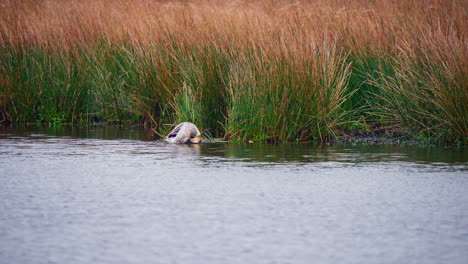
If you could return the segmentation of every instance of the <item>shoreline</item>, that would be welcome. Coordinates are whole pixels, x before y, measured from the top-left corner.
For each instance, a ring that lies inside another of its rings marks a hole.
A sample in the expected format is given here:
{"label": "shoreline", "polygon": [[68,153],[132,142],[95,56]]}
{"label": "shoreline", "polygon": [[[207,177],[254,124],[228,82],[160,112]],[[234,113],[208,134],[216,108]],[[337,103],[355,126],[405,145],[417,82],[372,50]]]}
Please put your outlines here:
{"label": "shoreline", "polygon": [[[300,140],[300,139],[289,141],[251,140],[229,140],[218,137],[207,138],[205,134],[201,143],[232,143],[255,144],[301,144],[324,145],[333,145],[337,144],[342,145],[389,145],[412,146],[418,146],[453,147],[464,148],[468,146],[460,142],[455,143],[445,142],[432,142],[426,139],[419,139],[414,135],[407,133],[403,133],[392,130],[392,133],[398,136],[392,135],[385,136],[386,133],[369,131],[365,132],[358,132],[344,136],[342,135],[335,138],[331,138],[325,141],[315,140]],[[84,123],[74,124],[70,123],[54,124],[42,124],[32,123],[0,125],[0,131],[16,128],[58,129],[75,128],[109,128],[132,129],[144,129],[148,131],[152,131],[151,140],[157,141],[163,138],[155,133],[153,128],[140,123],[125,122],[127,123],[115,122],[108,123]]]}
{"label": "shoreline", "polygon": [[220,1],[173,1],[127,0],[133,8],[125,8],[117,2],[110,1],[105,6],[90,0],[74,2],[53,0],[53,4],[31,1],[12,1],[0,8],[0,49],[0,122],[61,124],[70,123],[97,123],[115,119],[120,123],[140,123],[155,127],[160,136],[168,133],[168,127],[160,125],[188,121],[208,131],[209,135],[241,142],[258,141],[329,141],[333,138],[356,134],[352,141],[379,141],[360,137],[380,136],[381,130],[391,130],[388,135],[436,143],[468,144],[468,74],[465,30],[468,26],[465,2],[460,0],[437,1],[429,5],[419,1],[367,1],[363,0],[298,2],[282,1],[235,1],[233,5]]}

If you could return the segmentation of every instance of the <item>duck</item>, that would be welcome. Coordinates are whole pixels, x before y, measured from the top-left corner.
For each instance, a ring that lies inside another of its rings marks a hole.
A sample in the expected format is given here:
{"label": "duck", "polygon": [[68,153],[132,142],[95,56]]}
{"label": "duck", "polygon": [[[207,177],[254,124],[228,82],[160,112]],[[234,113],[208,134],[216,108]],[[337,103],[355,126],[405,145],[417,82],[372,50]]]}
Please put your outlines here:
{"label": "duck", "polygon": [[199,130],[195,124],[188,122],[182,122],[175,127],[163,140],[169,143],[182,144],[197,144],[201,143],[201,134]]}

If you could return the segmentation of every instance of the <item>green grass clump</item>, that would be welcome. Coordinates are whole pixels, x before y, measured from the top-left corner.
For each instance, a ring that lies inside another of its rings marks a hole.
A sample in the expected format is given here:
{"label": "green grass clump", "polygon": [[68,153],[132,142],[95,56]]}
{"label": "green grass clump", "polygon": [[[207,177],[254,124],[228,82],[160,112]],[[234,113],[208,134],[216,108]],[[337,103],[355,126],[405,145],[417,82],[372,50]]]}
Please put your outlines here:
{"label": "green grass clump", "polygon": [[395,68],[396,72],[395,76],[381,74],[378,78],[374,79],[374,84],[380,89],[378,93],[379,104],[374,108],[374,112],[379,115],[387,122],[398,126],[409,131],[423,140],[434,142],[446,141],[467,143],[468,135],[468,73],[466,62],[461,62],[462,58],[454,49],[448,57],[447,53],[438,60],[428,56],[419,56],[415,57],[410,53],[405,52],[395,60]]}
{"label": "green grass clump", "polygon": [[1,49],[1,59],[2,67],[0,73],[2,80],[0,95],[3,106],[15,122],[50,122],[54,123],[61,122],[77,122],[86,111],[91,84],[86,72],[82,69],[77,57],[69,54],[49,54],[43,50],[29,49],[25,51],[18,51],[7,47]]}
{"label": "green grass clump", "polygon": [[343,55],[335,53],[333,48],[321,51],[317,51],[305,60],[295,57],[271,58],[261,52],[252,54],[233,63],[229,72],[228,103],[226,126],[227,137],[239,140],[267,141],[274,142],[278,141],[309,140],[326,140],[328,136],[333,136],[346,113],[342,106],[349,96],[346,92],[346,87],[349,74],[349,68]]}

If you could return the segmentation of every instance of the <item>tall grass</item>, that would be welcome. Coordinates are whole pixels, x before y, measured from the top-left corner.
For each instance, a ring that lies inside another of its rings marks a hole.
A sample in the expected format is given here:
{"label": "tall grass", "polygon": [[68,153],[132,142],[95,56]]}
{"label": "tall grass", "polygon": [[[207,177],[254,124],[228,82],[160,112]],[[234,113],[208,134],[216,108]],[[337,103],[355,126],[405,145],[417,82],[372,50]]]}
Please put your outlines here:
{"label": "tall grass", "polygon": [[74,1],[0,0],[0,116],[4,122],[85,122],[98,120],[125,122],[140,122],[153,127],[162,135],[171,127],[164,125],[190,120],[213,136],[220,136],[234,140],[286,141],[297,140],[327,140],[335,136],[350,134],[355,126],[363,126],[367,129],[392,129],[435,141],[468,142],[467,53],[466,33],[468,4],[463,0],[387,1],[341,0],[289,1],[212,1],[88,0]]}
{"label": "tall grass", "polygon": [[392,123],[398,123],[401,129],[407,129],[423,138],[433,141],[445,141],[456,140],[463,143],[468,137],[468,61],[460,61],[460,52],[464,47],[456,47],[457,43],[437,43],[437,39],[432,39],[435,43],[424,50],[417,53],[407,47],[402,47],[400,56],[394,63],[396,74],[392,76],[382,74],[378,78],[374,78],[375,85],[380,88],[378,96],[383,101],[372,110],[377,113],[381,113],[382,118]]}
{"label": "tall grass", "polygon": [[349,68],[343,54],[336,54],[336,50],[332,47],[313,51],[306,57],[289,56],[285,57],[270,57],[266,54],[254,53],[247,57],[238,59],[237,63],[233,64],[228,75],[229,79],[227,119],[225,128],[227,135],[247,139],[274,141],[281,141],[299,139],[316,139],[325,140],[328,136],[333,135],[337,126],[343,121],[343,117],[346,112],[342,105],[350,94],[346,94],[346,86],[349,75]]}

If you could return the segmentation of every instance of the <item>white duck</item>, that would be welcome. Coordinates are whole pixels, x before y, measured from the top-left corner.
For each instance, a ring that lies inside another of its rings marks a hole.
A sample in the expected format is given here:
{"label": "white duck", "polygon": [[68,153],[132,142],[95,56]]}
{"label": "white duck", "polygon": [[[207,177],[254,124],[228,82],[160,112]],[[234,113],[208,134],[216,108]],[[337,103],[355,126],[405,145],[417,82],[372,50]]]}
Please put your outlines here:
{"label": "white duck", "polygon": [[184,122],[177,125],[164,139],[165,141],[170,143],[187,144],[197,144],[201,142],[201,134],[197,127],[192,123],[188,122]]}

